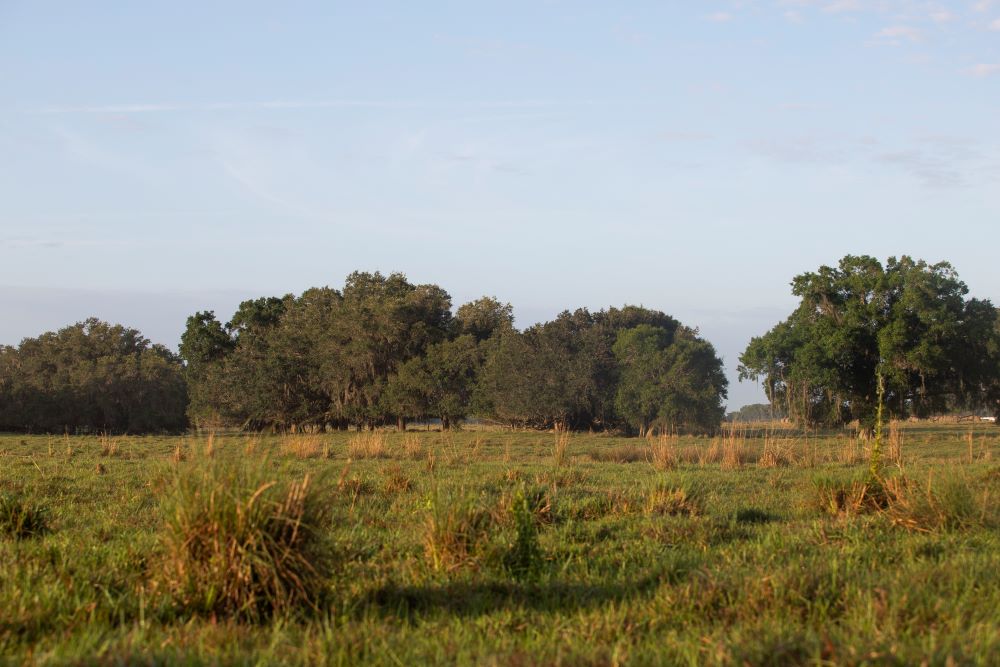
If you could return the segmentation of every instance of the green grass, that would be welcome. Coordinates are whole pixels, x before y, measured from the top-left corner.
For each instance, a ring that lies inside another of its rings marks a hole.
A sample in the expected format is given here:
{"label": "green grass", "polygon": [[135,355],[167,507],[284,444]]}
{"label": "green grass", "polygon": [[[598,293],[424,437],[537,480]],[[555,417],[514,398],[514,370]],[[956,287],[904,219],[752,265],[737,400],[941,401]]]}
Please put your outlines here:
{"label": "green grass", "polygon": [[[0,664],[429,664],[733,664],[1000,664],[1000,659],[1000,427],[953,427],[915,423],[902,428],[901,460],[888,468],[879,502],[852,504],[851,490],[866,482],[867,464],[846,432],[812,436],[771,430],[715,440],[684,438],[656,443],[608,436],[574,434],[555,457],[552,433],[473,432],[385,434],[382,445],[338,433],[300,439],[229,435],[215,438],[209,455],[202,437],[134,437],[117,439],[113,456],[99,437],[0,436],[0,493],[24,507],[45,508],[45,533],[25,539],[0,531]],[[249,594],[261,613],[247,613],[246,596],[226,605],[204,596],[229,570],[211,568],[191,581],[175,577],[178,548],[170,539],[205,533],[242,536],[227,544],[250,562]],[[273,586],[264,585],[289,543],[276,538],[297,515],[314,531],[299,553],[311,566]],[[289,487],[308,476],[317,481],[307,512],[284,514]],[[240,525],[252,494],[271,481],[262,515]],[[204,501],[213,488],[228,499],[222,507]],[[307,582],[292,596],[277,593],[295,580]],[[281,549],[255,551],[269,534]]]}

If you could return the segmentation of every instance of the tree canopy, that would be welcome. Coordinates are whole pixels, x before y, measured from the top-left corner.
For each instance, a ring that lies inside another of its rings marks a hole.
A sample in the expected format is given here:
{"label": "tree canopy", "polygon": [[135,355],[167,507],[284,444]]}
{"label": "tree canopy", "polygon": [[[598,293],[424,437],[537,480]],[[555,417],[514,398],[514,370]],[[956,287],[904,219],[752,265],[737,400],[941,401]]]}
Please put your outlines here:
{"label": "tree canopy", "polygon": [[[450,295],[437,285],[413,285],[402,274],[352,273],[342,289],[316,288],[295,296],[261,298],[242,303],[232,319],[223,326],[210,311],[190,316],[181,344],[191,396],[190,416],[197,422],[276,428],[370,426],[394,422],[402,428],[409,419],[439,418],[445,428],[472,415],[513,425],[543,428],[640,428],[617,410],[616,397],[623,369],[613,350],[619,332],[642,325],[656,327],[671,340],[665,351],[664,372],[674,372],[671,383],[662,385],[659,398],[677,404],[661,416],[676,427],[714,428],[722,417],[717,405],[725,393],[725,382],[711,374],[720,363],[710,345],[664,313],[632,306],[592,313],[585,309],[563,312],[552,321],[516,330],[511,306],[487,296],[458,307],[452,316]],[[701,363],[699,354],[709,352],[716,366]]]}
{"label": "tree canopy", "polygon": [[991,302],[967,297],[968,289],[948,262],[931,264],[905,256],[888,260],[885,265],[869,256],[846,256],[834,267],[826,267],[794,277],[791,292],[801,300],[794,312],[765,335],[753,339],[740,358],[740,378],[761,381],[771,403],[800,423],[823,425],[842,424],[857,418],[863,427],[870,427],[876,416],[878,375],[884,378],[886,407],[894,417],[924,416],[958,407],[991,403],[995,408],[1000,367],[997,360],[997,313]]}
{"label": "tree canopy", "polygon": [[18,347],[0,346],[0,430],[54,432],[127,432],[174,431],[186,428],[187,395],[180,359],[165,347],[151,344],[138,331],[92,318],[65,328],[23,340]]}

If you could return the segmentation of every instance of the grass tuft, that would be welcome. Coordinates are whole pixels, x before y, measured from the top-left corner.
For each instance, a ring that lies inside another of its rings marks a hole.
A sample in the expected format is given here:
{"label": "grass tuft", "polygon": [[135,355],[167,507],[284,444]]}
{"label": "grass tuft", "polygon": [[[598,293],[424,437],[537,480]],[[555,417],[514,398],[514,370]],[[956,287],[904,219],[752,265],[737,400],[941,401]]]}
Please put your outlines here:
{"label": "grass tuft", "polygon": [[659,486],[646,494],[645,512],[647,515],[694,516],[701,514],[704,506],[703,494],[700,488],[693,486]]}
{"label": "grass tuft", "polygon": [[934,532],[996,527],[1000,522],[1000,514],[996,494],[989,486],[979,489],[969,480],[960,475],[951,474],[937,480],[929,476],[925,484],[904,478],[887,480],[889,502],[885,512],[894,524],[915,532]]}
{"label": "grass tuft", "polygon": [[389,453],[385,434],[379,431],[367,431],[353,436],[348,442],[347,447],[349,459],[357,459],[389,458]]}
{"label": "grass tuft", "polygon": [[424,525],[424,551],[428,564],[436,571],[450,572],[465,567],[478,565],[487,539],[493,525],[492,515],[471,499],[451,499],[443,501],[435,491],[428,501],[428,511]]}
{"label": "grass tuft", "polygon": [[330,518],[330,492],[322,478],[310,477],[280,481],[269,465],[208,459],[198,467],[179,469],[172,491],[164,501],[162,584],[182,609],[192,612],[259,622],[274,615],[291,614],[305,610],[318,610],[325,596],[332,558],[324,537]]}
{"label": "grass tuft", "polygon": [[19,539],[38,537],[49,532],[48,511],[45,507],[25,502],[21,498],[8,494],[1,494],[0,499],[0,533]]}

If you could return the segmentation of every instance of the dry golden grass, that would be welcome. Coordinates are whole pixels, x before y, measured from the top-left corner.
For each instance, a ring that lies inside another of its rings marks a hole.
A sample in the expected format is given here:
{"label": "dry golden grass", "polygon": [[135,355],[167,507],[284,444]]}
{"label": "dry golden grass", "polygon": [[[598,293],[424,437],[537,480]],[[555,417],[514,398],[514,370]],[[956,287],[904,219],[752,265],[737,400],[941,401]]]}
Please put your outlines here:
{"label": "dry golden grass", "polygon": [[661,471],[665,471],[673,469],[677,466],[678,458],[674,450],[674,438],[662,434],[657,440],[650,440],[650,461],[654,468]]}
{"label": "dry golden grass", "polygon": [[383,489],[385,494],[390,495],[406,492],[410,490],[413,486],[412,480],[406,475],[398,464],[394,464],[383,470],[384,478]]}
{"label": "dry golden grass", "polygon": [[553,462],[555,466],[560,467],[566,464],[569,446],[571,437],[569,431],[563,430],[555,432],[555,439],[553,447]]}
{"label": "dry golden grass", "polygon": [[676,487],[657,487],[646,494],[644,511],[648,515],[686,515],[691,516],[699,514],[702,510],[702,501],[699,495],[688,489]]}
{"label": "dry golden grass", "polygon": [[367,431],[358,434],[350,438],[347,444],[348,456],[352,459],[388,458],[390,454],[385,434],[380,431]]}
{"label": "dry golden grass", "polygon": [[280,442],[280,451],[284,454],[300,459],[327,458],[329,450],[328,445],[321,436],[314,434],[285,435]]}

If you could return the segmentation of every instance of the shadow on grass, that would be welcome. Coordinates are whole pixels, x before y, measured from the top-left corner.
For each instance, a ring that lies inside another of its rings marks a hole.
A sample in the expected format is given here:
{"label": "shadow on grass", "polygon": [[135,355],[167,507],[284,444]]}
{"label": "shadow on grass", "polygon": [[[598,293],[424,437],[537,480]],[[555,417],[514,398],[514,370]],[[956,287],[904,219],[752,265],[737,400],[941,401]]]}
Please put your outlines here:
{"label": "shadow on grass", "polygon": [[556,581],[531,583],[492,580],[454,582],[413,586],[388,585],[372,591],[362,598],[359,610],[404,618],[431,613],[441,613],[464,617],[483,615],[506,609],[524,609],[536,611],[565,612],[651,595],[660,584],[677,582],[686,577],[690,569],[676,568],[629,582],[607,582],[581,583]]}

